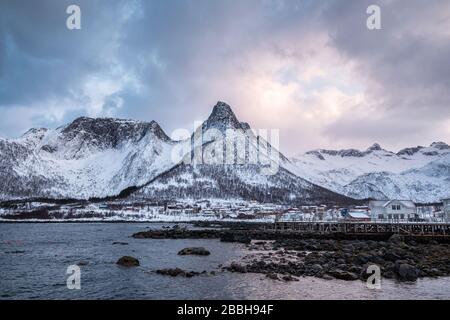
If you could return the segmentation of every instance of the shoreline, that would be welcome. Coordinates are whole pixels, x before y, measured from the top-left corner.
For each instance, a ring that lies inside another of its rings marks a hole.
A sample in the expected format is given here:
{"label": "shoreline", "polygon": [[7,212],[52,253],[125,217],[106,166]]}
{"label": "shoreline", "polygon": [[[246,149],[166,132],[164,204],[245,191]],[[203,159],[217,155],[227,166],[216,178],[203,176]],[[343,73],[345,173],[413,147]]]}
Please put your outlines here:
{"label": "shoreline", "polygon": [[248,255],[221,268],[226,271],[240,273],[260,273],[273,280],[298,281],[298,277],[309,276],[330,280],[337,279],[350,281],[359,280],[365,281],[370,277],[369,267],[374,265],[379,269],[382,278],[413,282],[420,278],[428,278],[450,276],[450,241],[439,243],[434,238],[420,239],[409,237],[405,237],[395,234],[372,237],[357,237],[339,234],[317,234],[277,233],[241,225],[236,228],[197,229],[197,230],[178,228],[141,231],[130,235],[136,239],[218,239],[222,242],[235,242],[245,244],[249,251]]}
{"label": "shoreline", "polygon": [[53,220],[45,220],[39,219],[35,220],[25,219],[11,219],[7,220],[3,219],[0,219],[0,224],[10,224],[33,223],[72,223],[152,223],[159,224],[157,223],[176,224],[195,224],[199,223],[222,224],[244,223],[253,224],[271,224],[274,222],[264,221],[240,220],[232,219],[234,220],[169,220],[171,221],[163,220],[83,220],[77,219],[69,220],[71,219]]}

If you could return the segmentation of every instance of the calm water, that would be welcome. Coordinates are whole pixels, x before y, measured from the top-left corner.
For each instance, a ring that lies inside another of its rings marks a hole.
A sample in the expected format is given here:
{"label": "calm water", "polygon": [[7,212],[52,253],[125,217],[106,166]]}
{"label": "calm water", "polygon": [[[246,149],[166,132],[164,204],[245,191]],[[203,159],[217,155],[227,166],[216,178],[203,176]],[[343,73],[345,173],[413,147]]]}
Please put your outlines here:
{"label": "calm water", "polygon": [[[450,299],[450,278],[420,280],[412,285],[383,280],[381,290],[368,290],[361,281],[350,282],[335,280],[324,280],[313,278],[301,278],[299,282],[286,283],[267,279],[257,274],[234,274],[219,271],[218,265],[227,263],[247,253],[245,246],[240,244],[222,243],[217,240],[169,240],[135,239],[129,237],[132,233],[150,228],[160,228],[162,224],[106,223],[56,224],[0,224],[0,299],[63,299],[67,298],[74,299]],[[153,272],[157,269],[179,267],[186,270],[203,271],[217,271],[216,275],[204,275],[191,278],[162,276]],[[89,261],[88,265],[81,267],[81,290],[69,290],[66,286],[66,268],[81,261]],[[186,246],[203,246],[211,251],[211,255],[206,257],[188,256],[178,256],[177,252]],[[142,266],[135,268],[125,268],[117,266],[115,262],[123,255],[130,255],[139,259]],[[126,242],[130,245],[112,245],[116,241]]]}

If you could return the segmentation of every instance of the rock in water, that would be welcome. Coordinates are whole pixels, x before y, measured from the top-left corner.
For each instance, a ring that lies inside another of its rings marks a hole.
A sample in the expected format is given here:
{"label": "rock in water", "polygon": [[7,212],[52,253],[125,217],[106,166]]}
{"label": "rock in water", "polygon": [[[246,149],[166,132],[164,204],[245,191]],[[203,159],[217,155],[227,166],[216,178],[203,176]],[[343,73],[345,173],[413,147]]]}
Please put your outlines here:
{"label": "rock in water", "polygon": [[282,277],[283,280],[287,282],[290,281],[299,281],[298,279],[290,275],[286,275]]}
{"label": "rock in water", "polygon": [[419,270],[415,267],[411,265],[407,264],[400,264],[398,268],[398,272],[399,280],[406,281],[416,281],[419,275]]}
{"label": "rock in water", "polygon": [[199,255],[203,256],[210,255],[210,252],[206,249],[203,247],[187,247],[189,248],[185,248],[178,252],[178,255]]}
{"label": "rock in water", "polygon": [[266,277],[273,280],[279,280],[279,278],[277,274],[275,273],[270,273],[266,274]]}
{"label": "rock in water", "polygon": [[247,273],[247,267],[243,265],[239,264],[235,262],[232,262],[230,266],[227,269],[232,272],[243,273]]}
{"label": "rock in water", "polygon": [[165,268],[167,269],[162,269],[156,270],[156,273],[159,274],[173,277],[182,276],[189,278],[202,274],[206,274],[208,272],[204,271],[201,273],[194,271],[186,271],[182,269],[178,268]]}
{"label": "rock in water", "polygon": [[330,275],[337,279],[349,281],[357,280],[358,278],[359,277],[355,274],[354,273],[341,270],[337,269],[338,270],[332,270],[328,272]]}
{"label": "rock in water", "polygon": [[183,270],[179,268],[169,268],[165,269],[160,269],[155,272],[162,275],[166,275],[170,276],[175,277],[179,275],[183,275],[184,276],[186,275],[186,271]]}
{"label": "rock in water", "polygon": [[124,242],[120,242],[117,241],[112,243],[114,245],[128,245],[128,243]]}
{"label": "rock in water", "polygon": [[116,263],[116,264],[127,267],[135,267],[140,265],[139,260],[133,257],[129,256],[122,256]]}

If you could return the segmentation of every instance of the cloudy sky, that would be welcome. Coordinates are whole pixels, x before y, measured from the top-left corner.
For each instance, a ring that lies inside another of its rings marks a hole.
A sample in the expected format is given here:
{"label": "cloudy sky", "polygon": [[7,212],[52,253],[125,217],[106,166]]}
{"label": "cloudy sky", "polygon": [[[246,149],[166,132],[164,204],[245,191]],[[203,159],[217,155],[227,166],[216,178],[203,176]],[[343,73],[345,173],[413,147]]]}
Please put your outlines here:
{"label": "cloudy sky", "polygon": [[[16,137],[31,127],[57,127],[82,115],[97,117],[106,116],[158,121],[169,136],[175,128],[192,128],[194,120],[204,120],[218,99],[229,103],[241,121],[247,121],[255,128],[280,128],[280,149],[290,155],[317,148],[366,148],[374,142],[394,151],[406,146],[427,145],[434,141],[450,141],[450,0],[394,0],[323,0],[241,0],[130,0],[126,1],[104,0],[38,0],[1,0],[0,5],[0,137]],[[75,3],[81,7],[81,30],[67,30],[66,25],[66,7]],[[375,3],[381,7],[381,30],[370,30],[366,27],[367,7]]]}

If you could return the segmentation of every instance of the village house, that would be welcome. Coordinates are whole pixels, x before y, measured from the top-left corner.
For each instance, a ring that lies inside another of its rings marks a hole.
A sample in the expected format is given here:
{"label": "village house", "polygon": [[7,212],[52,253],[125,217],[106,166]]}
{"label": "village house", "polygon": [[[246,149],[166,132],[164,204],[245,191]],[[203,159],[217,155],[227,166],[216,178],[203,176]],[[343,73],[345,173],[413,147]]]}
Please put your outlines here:
{"label": "village house", "polygon": [[352,209],[350,210],[345,208],[340,211],[341,213],[342,218],[346,221],[363,222],[367,222],[371,220],[371,219],[367,211],[368,210],[360,209]]}
{"label": "village house", "polygon": [[408,220],[416,218],[416,206],[413,201],[409,200],[374,200],[369,202],[369,208],[371,212],[371,216],[372,220],[387,220],[385,221],[394,220]]}

